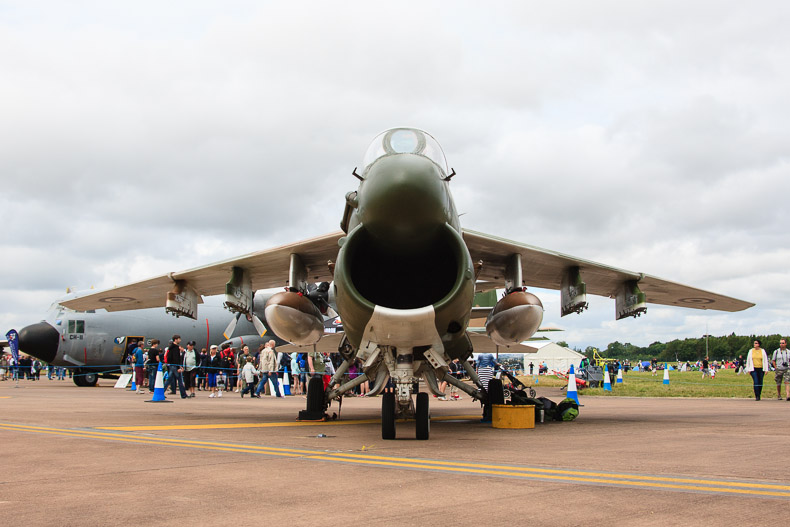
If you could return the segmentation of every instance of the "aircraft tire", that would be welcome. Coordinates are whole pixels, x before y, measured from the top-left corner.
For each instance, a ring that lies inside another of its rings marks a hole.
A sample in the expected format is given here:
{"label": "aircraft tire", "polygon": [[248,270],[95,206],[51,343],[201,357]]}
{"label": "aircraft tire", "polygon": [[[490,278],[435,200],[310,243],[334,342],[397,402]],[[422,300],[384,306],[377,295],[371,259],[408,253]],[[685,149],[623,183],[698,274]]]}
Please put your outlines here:
{"label": "aircraft tire", "polygon": [[86,386],[84,381],[84,377],[82,375],[81,370],[77,369],[73,371],[73,381],[78,387],[82,387]]}
{"label": "aircraft tire", "polygon": [[324,392],[323,379],[319,377],[314,377],[309,380],[307,395],[307,411],[310,413],[319,414],[323,414],[325,409],[324,404]]}
{"label": "aircraft tire", "polygon": [[505,404],[504,390],[502,381],[499,379],[490,379],[488,386],[488,394],[489,404],[493,405],[496,404]]}
{"label": "aircraft tire", "polygon": [[387,440],[395,439],[396,435],[395,420],[395,393],[384,393],[382,397],[382,439]]}
{"label": "aircraft tire", "polygon": [[429,393],[422,392],[417,393],[416,408],[416,440],[425,440],[429,439],[430,431],[429,395]]}
{"label": "aircraft tire", "polygon": [[83,378],[84,386],[89,387],[93,387],[97,385],[98,379],[98,373],[89,372],[84,374],[83,373]]}

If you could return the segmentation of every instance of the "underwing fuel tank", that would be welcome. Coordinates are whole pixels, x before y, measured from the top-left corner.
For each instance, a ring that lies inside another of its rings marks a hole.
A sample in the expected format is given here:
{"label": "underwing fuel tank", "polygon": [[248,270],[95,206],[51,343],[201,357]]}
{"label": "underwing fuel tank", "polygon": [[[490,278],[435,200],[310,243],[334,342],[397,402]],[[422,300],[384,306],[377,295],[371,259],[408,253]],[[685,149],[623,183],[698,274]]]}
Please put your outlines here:
{"label": "underwing fuel tank", "polygon": [[539,298],[533,294],[517,290],[500,299],[489,314],[486,323],[486,331],[488,335],[496,344],[505,346],[519,343],[529,338],[538,330],[543,318],[543,307]]}
{"label": "underwing fuel tank", "polygon": [[287,341],[297,345],[311,345],[317,343],[323,335],[324,329],[324,323],[323,318],[319,310],[311,300],[299,293],[291,291],[276,293],[267,302],[264,310],[266,323],[275,334]]}

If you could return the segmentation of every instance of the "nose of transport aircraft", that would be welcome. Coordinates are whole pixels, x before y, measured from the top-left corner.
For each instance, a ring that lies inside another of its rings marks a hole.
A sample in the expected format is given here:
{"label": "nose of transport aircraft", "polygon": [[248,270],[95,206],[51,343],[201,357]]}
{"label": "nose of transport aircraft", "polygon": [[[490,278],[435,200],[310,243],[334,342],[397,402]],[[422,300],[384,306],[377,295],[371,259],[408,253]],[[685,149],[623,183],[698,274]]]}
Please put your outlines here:
{"label": "nose of transport aircraft", "polygon": [[22,328],[19,332],[19,348],[21,352],[31,355],[45,362],[52,362],[57,354],[59,342],[59,333],[53,326],[46,322],[40,322]]}
{"label": "nose of transport aircraft", "polygon": [[440,227],[448,221],[449,203],[446,186],[441,177],[441,172],[429,159],[418,155],[403,154],[386,157],[379,160],[370,169],[359,193],[359,212],[361,221],[374,237],[389,244],[397,244],[401,242],[412,247],[422,241],[429,242]]}

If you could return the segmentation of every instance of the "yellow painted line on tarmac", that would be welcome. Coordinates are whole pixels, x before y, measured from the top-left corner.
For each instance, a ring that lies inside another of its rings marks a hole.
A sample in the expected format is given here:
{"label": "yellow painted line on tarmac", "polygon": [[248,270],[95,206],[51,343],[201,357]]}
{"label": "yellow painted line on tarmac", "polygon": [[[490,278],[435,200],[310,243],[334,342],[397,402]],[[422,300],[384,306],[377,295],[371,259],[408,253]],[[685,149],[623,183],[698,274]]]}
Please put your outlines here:
{"label": "yellow painted line on tarmac", "polygon": [[[514,467],[519,471],[540,474],[557,474],[579,476],[603,477],[627,480],[639,480],[699,484],[710,484],[711,480],[676,478],[671,478],[651,475],[647,476],[631,474],[604,473],[584,471],[552,469],[533,467]],[[450,461],[434,460],[420,460],[421,463],[439,466],[470,467],[482,469],[500,469],[502,465],[493,465],[469,463],[459,463]],[[401,462],[407,458],[402,458],[350,453],[338,453],[333,456],[352,457],[375,460]],[[749,487],[775,489],[790,492],[790,485],[750,483]],[[741,482],[716,481],[715,485],[737,487],[745,485]]]}
{"label": "yellow painted line on tarmac", "polygon": [[169,438],[158,438],[76,429],[64,429],[5,423],[0,423],[0,430],[113,441],[137,444],[151,444],[212,451],[248,453],[262,455],[340,462],[349,464],[408,469],[416,469],[442,473],[452,473],[569,483],[598,484],[615,487],[623,487],[701,492],[717,494],[783,498],[790,500],[790,485],[755,482],[678,478],[633,474],[623,474],[517,466],[499,465],[373,455],[347,452],[328,452],[319,450],[286,448]]}
{"label": "yellow painted line on tarmac", "polygon": [[[151,431],[192,430],[231,429],[258,428],[293,427],[308,426],[322,426],[327,425],[331,426],[346,425],[375,424],[380,423],[380,419],[360,419],[358,420],[328,421],[295,421],[260,423],[238,423],[216,424],[195,424],[173,425],[132,426],[110,427],[96,427],[97,430],[124,431],[128,432]],[[432,417],[430,421],[440,421],[461,420],[480,419],[480,416],[475,416],[465,415],[463,416],[448,416]],[[400,422],[407,422],[407,420],[397,420]]]}
{"label": "yellow painted line on tarmac", "polygon": [[0,396],[0,399],[9,399],[12,397],[10,396]]}

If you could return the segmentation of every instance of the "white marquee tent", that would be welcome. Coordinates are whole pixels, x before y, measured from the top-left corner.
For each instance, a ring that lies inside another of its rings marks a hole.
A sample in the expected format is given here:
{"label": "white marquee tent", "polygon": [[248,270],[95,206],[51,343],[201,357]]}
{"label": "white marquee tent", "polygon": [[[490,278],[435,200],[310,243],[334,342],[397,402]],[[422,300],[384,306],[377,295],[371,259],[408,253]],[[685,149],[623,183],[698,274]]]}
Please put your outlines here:
{"label": "white marquee tent", "polygon": [[[525,355],[526,372],[529,372],[529,364],[531,361],[534,365],[534,372],[537,373],[540,364],[545,361],[548,367],[550,374],[552,370],[566,372],[572,363],[576,369],[584,356],[584,354],[558,345],[552,342],[542,346],[538,349],[537,353]],[[529,346],[538,347],[537,342],[531,342]]]}

